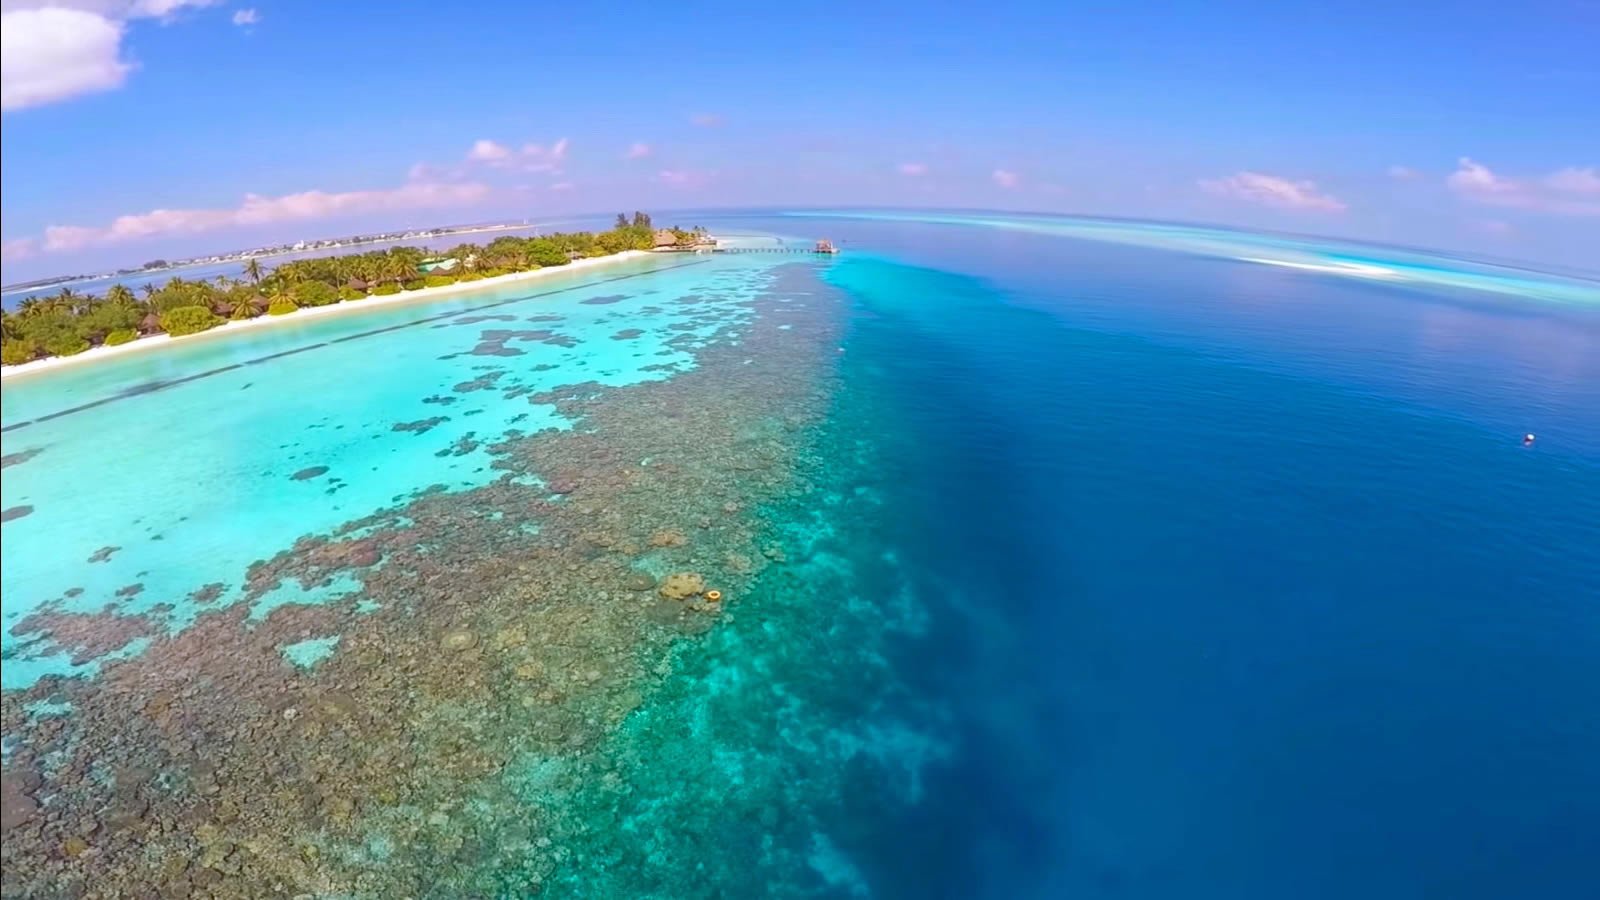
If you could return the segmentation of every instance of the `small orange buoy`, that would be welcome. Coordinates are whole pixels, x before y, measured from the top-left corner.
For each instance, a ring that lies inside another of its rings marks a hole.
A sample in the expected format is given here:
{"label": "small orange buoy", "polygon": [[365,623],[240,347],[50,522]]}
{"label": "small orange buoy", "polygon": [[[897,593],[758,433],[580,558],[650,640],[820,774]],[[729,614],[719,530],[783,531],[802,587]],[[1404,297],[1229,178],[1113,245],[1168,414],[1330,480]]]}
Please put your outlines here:
{"label": "small orange buoy", "polygon": [[704,597],[706,601],[714,603],[719,602],[722,598],[722,593],[718,590],[710,590],[705,592]]}

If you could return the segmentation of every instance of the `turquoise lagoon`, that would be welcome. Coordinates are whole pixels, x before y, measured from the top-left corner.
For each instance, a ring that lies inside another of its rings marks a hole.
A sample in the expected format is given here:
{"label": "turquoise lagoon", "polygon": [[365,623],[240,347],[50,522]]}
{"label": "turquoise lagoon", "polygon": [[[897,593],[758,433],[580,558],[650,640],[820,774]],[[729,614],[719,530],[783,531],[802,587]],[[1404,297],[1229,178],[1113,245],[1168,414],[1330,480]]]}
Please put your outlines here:
{"label": "turquoise lagoon", "polygon": [[[4,473],[3,508],[32,510],[5,527],[4,687],[27,687],[44,675],[94,671],[97,659],[73,665],[69,655],[12,628],[38,606],[88,614],[109,606],[125,616],[157,611],[168,629],[181,629],[211,603],[223,607],[240,596],[248,566],[308,536],[394,505],[436,485],[455,491],[497,479],[487,448],[514,430],[523,433],[569,426],[551,407],[528,403],[526,396],[581,381],[617,386],[666,377],[693,366],[693,345],[738,317],[758,269],[735,258],[658,257],[449,296],[304,319],[178,341],[169,347],[5,381],[4,453],[32,455]],[[307,590],[291,585],[259,601],[261,614],[282,603],[313,603],[339,592],[339,585]],[[457,388],[514,359],[518,392],[507,398],[513,378],[458,392]],[[676,301],[699,290],[722,297],[717,316]],[[203,606],[186,598],[211,583],[222,585],[223,595]]]}

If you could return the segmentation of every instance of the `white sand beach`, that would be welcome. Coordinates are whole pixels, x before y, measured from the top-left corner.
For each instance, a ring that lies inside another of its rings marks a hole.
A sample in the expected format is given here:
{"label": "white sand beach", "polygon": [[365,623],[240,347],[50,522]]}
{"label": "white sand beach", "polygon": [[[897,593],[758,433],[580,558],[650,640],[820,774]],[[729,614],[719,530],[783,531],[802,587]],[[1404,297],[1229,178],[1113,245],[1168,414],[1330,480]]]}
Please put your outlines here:
{"label": "white sand beach", "polygon": [[10,379],[111,358],[117,356],[161,348],[175,341],[186,341],[227,336],[246,329],[266,327],[287,322],[302,321],[307,317],[348,314],[395,303],[423,301],[446,295],[475,291],[533,279],[595,268],[621,261],[651,256],[648,251],[631,250],[607,256],[577,260],[567,265],[513,273],[474,281],[339,302],[326,306],[303,308],[287,315],[273,316],[265,315],[245,320],[229,321],[216,328],[195,334],[176,337],[164,334],[148,336],[118,346],[98,346],[73,356],[44,358],[20,365],[0,367],[0,379]]}

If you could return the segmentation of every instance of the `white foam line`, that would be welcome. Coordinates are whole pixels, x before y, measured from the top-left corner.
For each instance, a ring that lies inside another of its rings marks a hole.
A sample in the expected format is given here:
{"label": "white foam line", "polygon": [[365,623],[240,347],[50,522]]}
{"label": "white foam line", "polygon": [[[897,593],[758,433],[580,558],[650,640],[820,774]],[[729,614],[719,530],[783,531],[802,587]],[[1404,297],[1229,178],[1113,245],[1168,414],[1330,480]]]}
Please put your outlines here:
{"label": "white foam line", "polygon": [[1403,277],[1401,273],[1379,266],[1350,263],[1316,263],[1254,257],[1235,257],[1241,261],[1301,270],[1379,279],[1399,279]]}

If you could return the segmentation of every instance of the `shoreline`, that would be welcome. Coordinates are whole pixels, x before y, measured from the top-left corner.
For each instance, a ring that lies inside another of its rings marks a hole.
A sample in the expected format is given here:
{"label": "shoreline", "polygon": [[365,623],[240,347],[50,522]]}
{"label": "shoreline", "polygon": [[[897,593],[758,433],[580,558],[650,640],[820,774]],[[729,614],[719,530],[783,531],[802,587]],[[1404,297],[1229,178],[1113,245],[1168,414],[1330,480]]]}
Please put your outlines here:
{"label": "shoreline", "polygon": [[404,301],[413,301],[508,284],[559,273],[595,268],[609,263],[651,256],[650,251],[628,250],[620,253],[578,260],[561,266],[546,267],[467,282],[400,292],[389,295],[371,295],[358,300],[346,300],[323,306],[303,308],[285,315],[273,316],[264,314],[251,319],[230,321],[206,331],[176,337],[166,334],[143,336],[127,343],[114,346],[101,345],[71,356],[49,357],[18,365],[0,366],[0,381],[61,369],[77,364],[109,359],[139,351],[157,349],[175,342],[211,336],[230,335],[254,327],[301,320],[314,316],[347,313]]}

